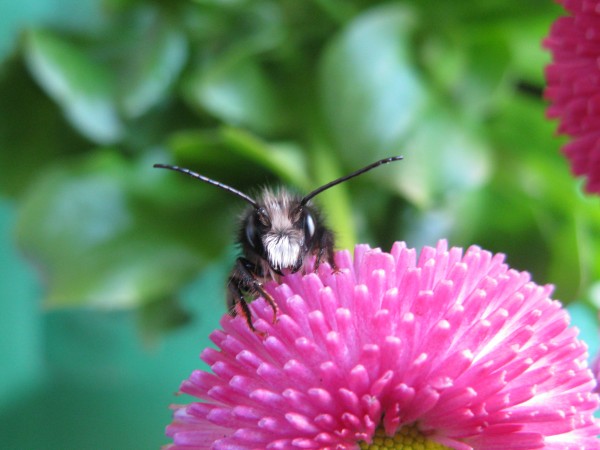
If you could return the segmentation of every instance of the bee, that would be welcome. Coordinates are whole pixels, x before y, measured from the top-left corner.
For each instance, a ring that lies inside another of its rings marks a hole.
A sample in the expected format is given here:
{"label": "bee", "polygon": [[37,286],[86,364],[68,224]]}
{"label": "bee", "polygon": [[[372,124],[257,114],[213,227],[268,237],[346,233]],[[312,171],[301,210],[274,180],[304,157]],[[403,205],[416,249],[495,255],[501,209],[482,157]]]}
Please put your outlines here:
{"label": "bee", "polygon": [[311,201],[317,195],[330,188],[382,165],[401,160],[402,155],[379,160],[345,176],[336,179],[317,188],[303,197],[282,188],[276,191],[265,187],[256,199],[234,188],[182,167],[163,164],[154,164],[154,168],[161,168],[180,172],[229,192],[246,201],[250,206],[243,212],[237,239],[241,252],[234,265],[227,282],[227,306],[230,314],[243,316],[251,330],[256,332],[247,300],[262,296],[272,308],[275,322],[278,314],[278,307],[271,295],[264,288],[263,283],[286,273],[295,273],[304,268],[307,258],[315,256],[314,270],[317,270],[321,262],[327,262],[333,271],[337,271],[334,259],[334,233],[325,225],[321,212]]}

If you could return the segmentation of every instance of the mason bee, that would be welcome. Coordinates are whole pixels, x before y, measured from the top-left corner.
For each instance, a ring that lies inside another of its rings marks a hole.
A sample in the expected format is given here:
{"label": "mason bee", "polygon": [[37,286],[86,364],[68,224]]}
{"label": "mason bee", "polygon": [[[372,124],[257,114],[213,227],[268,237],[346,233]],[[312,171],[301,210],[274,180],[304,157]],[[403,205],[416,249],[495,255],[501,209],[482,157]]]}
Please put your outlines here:
{"label": "mason bee", "polygon": [[234,188],[182,167],[163,164],[154,164],[154,168],[163,168],[180,172],[229,192],[246,201],[250,206],[243,212],[237,241],[241,249],[241,256],[237,258],[227,282],[227,304],[230,314],[244,317],[250,329],[256,332],[246,298],[261,296],[268,302],[273,311],[275,322],[278,312],[278,307],[271,295],[264,289],[263,283],[285,273],[294,273],[304,268],[305,262],[309,256],[315,256],[314,271],[318,268],[322,261],[326,261],[334,271],[337,270],[334,261],[334,236],[332,231],[325,226],[320,210],[310,202],[317,195],[334,186],[371,170],[381,165],[400,160],[401,156],[382,159],[319,187],[303,197],[281,188],[277,192],[266,187],[256,199]]}

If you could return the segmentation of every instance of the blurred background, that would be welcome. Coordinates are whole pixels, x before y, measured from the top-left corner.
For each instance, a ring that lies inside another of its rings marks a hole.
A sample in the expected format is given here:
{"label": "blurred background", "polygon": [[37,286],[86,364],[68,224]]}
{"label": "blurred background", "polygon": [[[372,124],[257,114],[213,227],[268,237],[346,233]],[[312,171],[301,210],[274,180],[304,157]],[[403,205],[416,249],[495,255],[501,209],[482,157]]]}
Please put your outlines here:
{"label": "blurred background", "polygon": [[568,305],[592,352],[597,352],[597,309],[600,302],[600,200],[581,195],[581,182],[572,178],[553,124],[545,118],[543,66],[551,59],[540,44],[561,8],[549,0],[436,1],[290,0],[26,0],[0,3],[0,437],[3,448],[52,449],[151,449],[169,443],[163,432],[170,419],[169,403],[188,401],[174,396],[180,382],[203,363],[197,358],[224,311],[224,282],[237,254],[233,239],[243,202],[227,193],[174,172],[152,169],[152,163],[180,164],[251,194],[264,185],[283,184],[303,193],[385,156],[404,154],[404,161],[384,167],[332,189],[317,198],[338,238],[338,248],[350,248],[358,241],[388,249],[395,240],[405,240],[410,247],[433,245],[442,237],[455,246],[477,245],[506,255],[511,267],[529,271],[537,283],[556,285],[555,296]]}

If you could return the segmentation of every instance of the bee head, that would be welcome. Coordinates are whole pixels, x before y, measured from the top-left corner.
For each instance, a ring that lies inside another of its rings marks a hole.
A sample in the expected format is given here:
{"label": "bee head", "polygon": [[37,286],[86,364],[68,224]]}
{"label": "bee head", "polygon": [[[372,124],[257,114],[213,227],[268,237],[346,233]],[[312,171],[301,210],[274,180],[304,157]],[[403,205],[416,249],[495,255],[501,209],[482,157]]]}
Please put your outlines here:
{"label": "bee head", "polygon": [[316,219],[310,207],[301,203],[302,199],[289,193],[285,190],[275,193],[270,190],[265,190],[257,207],[250,211],[243,224],[246,242],[266,260],[273,271],[280,274],[286,269],[295,272],[301,269],[317,227]]}
{"label": "bee head", "polygon": [[325,235],[324,226],[320,222],[318,211],[310,205],[311,199],[330,188],[384,164],[401,160],[401,155],[376,161],[348,175],[336,179],[319,187],[303,197],[293,195],[282,189],[278,193],[265,189],[259,201],[232,187],[182,167],[154,163],[155,168],[162,168],[180,172],[229,192],[242,199],[252,206],[247,211],[243,219],[240,241],[248,253],[253,253],[269,265],[270,269],[279,274],[284,270],[296,272],[302,268],[305,257],[315,245],[323,245],[319,240]]}

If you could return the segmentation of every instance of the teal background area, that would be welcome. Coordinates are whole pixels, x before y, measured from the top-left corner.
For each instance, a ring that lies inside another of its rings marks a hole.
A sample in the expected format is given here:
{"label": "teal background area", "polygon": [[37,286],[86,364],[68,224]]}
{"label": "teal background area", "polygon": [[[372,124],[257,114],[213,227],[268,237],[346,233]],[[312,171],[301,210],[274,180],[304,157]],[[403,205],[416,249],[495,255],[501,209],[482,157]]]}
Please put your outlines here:
{"label": "teal background area", "polygon": [[65,310],[46,312],[41,309],[40,300],[42,291],[31,268],[18,252],[10,238],[15,211],[10,203],[0,200],[0,328],[1,332],[0,347],[0,447],[7,449],[151,449],[169,443],[163,429],[171,420],[170,404],[190,400],[175,395],[179,385],[194,369],[207,367],[198,359],[199,352],[209,344],[208,332],[216,327],[225,306],[203,303],[207,292],[221,292],[219,280],[227,274],[210,271],[183,292],[184,306],[193,314],[194,320],[152,343],[140,338],[135,312],[99,312],[94,309]]}

